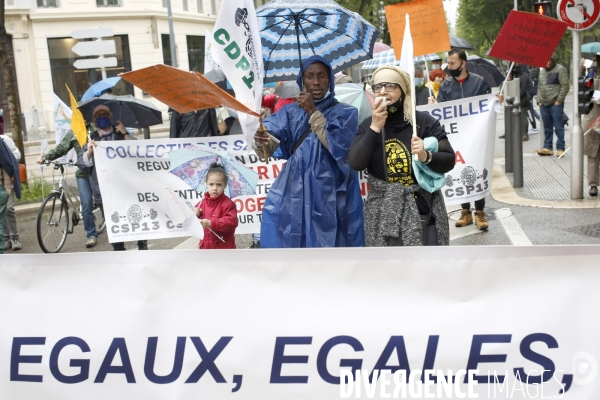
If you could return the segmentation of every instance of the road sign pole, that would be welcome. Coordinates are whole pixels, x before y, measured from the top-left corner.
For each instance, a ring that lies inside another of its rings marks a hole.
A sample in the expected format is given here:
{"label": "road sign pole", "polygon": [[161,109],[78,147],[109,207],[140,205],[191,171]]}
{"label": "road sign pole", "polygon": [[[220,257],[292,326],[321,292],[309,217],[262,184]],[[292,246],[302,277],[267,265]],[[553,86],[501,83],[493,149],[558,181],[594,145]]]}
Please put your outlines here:
{"label": "road sign pole", "polygon": [[573,125],[571,135],[572,146],[571,163],[571,171],[570,194],[571,199],[583,199],[583,131],[581,125],[581,120],[578,108],[578,95],[577,84],[580,74],[581,53],[580,40],[580,31],[572,30],[573,43],[572,60],[573,60],[572,69],[573,95],[574,106],[573,109]]}
{"label": "road sign pole", "polygon": [[171,0],[166,0],[168,15],[169,34],[170,40],[170,46],[172,67],[177,68],[177,59],[174,33],[172,16],[171,5]]}

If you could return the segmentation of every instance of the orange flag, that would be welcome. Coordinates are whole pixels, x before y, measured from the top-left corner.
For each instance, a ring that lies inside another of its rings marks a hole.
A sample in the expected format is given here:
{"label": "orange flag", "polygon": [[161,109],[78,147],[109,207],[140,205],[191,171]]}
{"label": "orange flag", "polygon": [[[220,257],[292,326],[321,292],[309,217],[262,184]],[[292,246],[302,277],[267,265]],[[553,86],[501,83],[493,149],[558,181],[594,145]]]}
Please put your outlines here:
{"label": "orange flag", "polygon": [[77,103],[72,93],[67,85],[66,85],[70,98],[70,103],[72,111],[71,123],[70,124],[75,137],[76,137],[81,147],[86,143],[87,139],[87,131],[84,119],[82,114],[78,107]]}

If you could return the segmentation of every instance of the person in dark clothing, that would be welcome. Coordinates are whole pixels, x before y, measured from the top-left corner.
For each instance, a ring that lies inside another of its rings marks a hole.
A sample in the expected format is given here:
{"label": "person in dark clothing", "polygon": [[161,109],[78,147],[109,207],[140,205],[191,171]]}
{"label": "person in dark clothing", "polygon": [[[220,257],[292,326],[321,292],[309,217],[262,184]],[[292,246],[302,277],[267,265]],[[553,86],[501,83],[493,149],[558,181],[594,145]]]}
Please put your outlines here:
{"label": "person in dark clothing", "polygon": [[415,97],[414,97],[417,106],[424,105],[428,104],[428,100],[430,96],[430,92],[423,79],[423,73],[422,69],[415,67]]}
{"label": "person in dark clothing", "polygon": [[[433,171],[443,173],[451,171],[455,164],[455,154],[443,128],[435,118],[424,112],[416,111],[416,121],[412,121],[413,94],[408,73],[401,68],[388,66],[377,69],[373,75],[373,93],[377,96],[371,117],[364,120],[353,140],[348,157],[351,167],[357,171],[368,170],[369,194],[364,206],[365,222],[365,245],[373,246],[449,245],[449,229],[443,197],[440,189],[430,194],[418,185],[412,166],[412,158],[416,157]],[[438,152],[425,151],[423,138],[434,137],[438,142]],[[417,125],[417,136],[413,136],[413,124]]]}
{"label": "person in dark clothing", "polygon": [[[95,203],[102,209],[102,213],[104,214],[102,199],[102,195],[100,191],[93,155],[96,141],[111,141],[130,140],[130,136],[121,122],[114,126],[111,121],[112,114],[107,106],[103,105],[99,105],[93,111],[93,122],[97,129],[90,136],[91,140],[82,147],[80,156],[77,163],[79,167],[84,166],[89,168],[89,178]],[[124,251],[125,247],[123,242],[111,243],[114,251]],[[138,250],[148,250],[147,240],[138,240]]]}
{"label": "person in dark clothing", "polygon": [[217,121],[216,110],[212,108],[181,114],[170,108],[169,111],[171,113],[170,130],[170,138],[200,137],[215,136],[219,136],[219,129]]}
{"label": "person in dark clothing", "polygon": [[516,76],[520,81],[520,93],[521,115],[521,123],[522,141],[529,141],[528,128],[528,123],[527,110],[530,108],[532,97],[530,93],[533,83],[532,79],[529,73],[529,69],[527,65],[521,65],[515,64],[514,68],[516,69]]}
{"label": "person in dark clothing", "polygon": [[[441,84],[437,100],[430,99],[430,102],[444,102],[482,95],[491,93],[491,89],[482,77],[476,74],[468,72],[466,68],[467,58],[466,53],[462,50],[456,49],[452,49],[448,54],[447,60],[448,68],[451,78],[446,80]],[[489,225],[484,212],[485,204],[485,198],[475,201],[475,223],[478,229],[483,230],[488,229]],[[473,223],[473,217],[470,210],[471,208],[471,203],[463,203],[460,219],[455,224],[456,227],[463,227]],[[502,94],[498,94],[497,97],[499,103],[503,103],[504,97]]]}

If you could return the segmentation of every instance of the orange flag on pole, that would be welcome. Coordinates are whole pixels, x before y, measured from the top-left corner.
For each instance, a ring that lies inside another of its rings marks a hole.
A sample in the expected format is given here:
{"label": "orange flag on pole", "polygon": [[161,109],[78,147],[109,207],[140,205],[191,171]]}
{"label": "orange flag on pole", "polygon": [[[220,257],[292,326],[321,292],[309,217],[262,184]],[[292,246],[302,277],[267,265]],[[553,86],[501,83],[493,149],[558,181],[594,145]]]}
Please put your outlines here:
{"label": "orange flag on pole", "polygon": [[66,85],[70,98],[70,103],[72,111],[71,122],[71,128],[81,147],[86,143],[87,139],[87,131],[84,119],[82,114],[78,107],[77,103],[72,93],[67,85]]}

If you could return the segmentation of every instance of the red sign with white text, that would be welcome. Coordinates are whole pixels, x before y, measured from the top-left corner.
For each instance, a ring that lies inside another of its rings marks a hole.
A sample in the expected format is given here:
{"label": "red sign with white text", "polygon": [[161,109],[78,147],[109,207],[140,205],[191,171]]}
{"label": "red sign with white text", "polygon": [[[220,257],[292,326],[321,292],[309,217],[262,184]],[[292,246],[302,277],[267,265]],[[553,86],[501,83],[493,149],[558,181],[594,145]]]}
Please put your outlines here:
{"label": "red sign with white text", "polygon": [[556,19],[533,13],[512,10],[498,35],[496,40],[490,51],[490,56],[522,64],[540,67],[545,67],[559,43],[567,28],[567,24]]}

